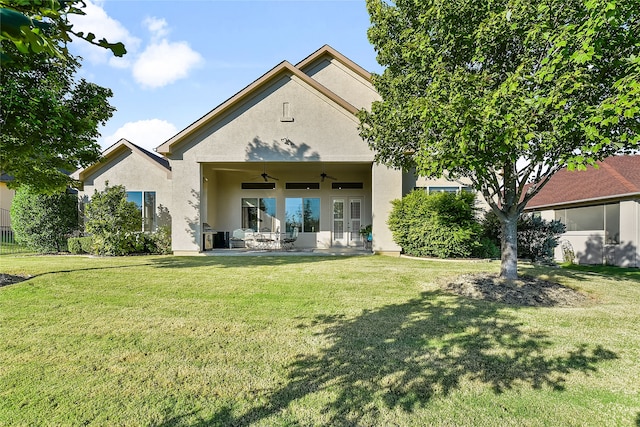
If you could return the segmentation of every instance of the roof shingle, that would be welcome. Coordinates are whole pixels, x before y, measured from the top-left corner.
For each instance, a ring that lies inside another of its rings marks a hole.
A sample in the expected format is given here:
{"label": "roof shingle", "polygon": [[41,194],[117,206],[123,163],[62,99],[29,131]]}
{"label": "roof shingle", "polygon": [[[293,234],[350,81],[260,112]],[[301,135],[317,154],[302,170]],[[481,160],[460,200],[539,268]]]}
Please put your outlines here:
{"label": "roof shingle", "polygon": [[570,171],[565,168],[557,172],[543,188],[528,203],[527,210],[566,204],[602,199],[607,199],[627,196],[636,194],[640,195],[640,155],[625,155],[623,156],[613,156],[597,163],[599,169],[589,166],[586,171]]}

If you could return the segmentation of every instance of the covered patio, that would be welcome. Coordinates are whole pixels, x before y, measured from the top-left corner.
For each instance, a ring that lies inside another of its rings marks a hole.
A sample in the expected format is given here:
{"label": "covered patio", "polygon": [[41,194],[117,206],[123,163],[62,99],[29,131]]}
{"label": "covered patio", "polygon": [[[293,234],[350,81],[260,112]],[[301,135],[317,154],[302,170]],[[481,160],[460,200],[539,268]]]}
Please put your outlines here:
{"label": "covered patio", "polygon": [[243,231],[254,240],[275,241],[280,237],[298,232],[293,247],[298,250],[342,248],[364,249],[366,237],[360,230],[372,224],[372,162],[351,162],[291,161],[275,162],[255,161],[251,162],[215,162],[201,163],[202,186],[201,191],[201,221],[216,232],[209,243],[203,240],[203,251],[228,248],[251,249],[278,249],[277,245],[263,248],[241,243],[237,231]]}

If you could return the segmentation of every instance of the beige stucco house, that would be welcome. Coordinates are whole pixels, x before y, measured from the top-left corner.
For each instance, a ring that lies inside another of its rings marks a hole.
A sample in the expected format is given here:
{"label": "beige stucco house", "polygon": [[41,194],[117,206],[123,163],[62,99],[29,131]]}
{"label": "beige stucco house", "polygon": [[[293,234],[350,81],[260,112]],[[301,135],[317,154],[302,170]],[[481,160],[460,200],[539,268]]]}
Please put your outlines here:
{"label": "beige stucco house", "polygon": [[226,239],[233,230],[248,229],[268,233],[286,233],[297,227],[299,233],[295,245],[299,248],[359,247],[363,244],[359,229],[372,224],[372,249],[378,253],[399,254],[401,249],[394,242],[386,223],[393,199],[402,197],[404,189],[416,187],[416,181],[408,175],[374,163],[374,154],[359,135],[357,111],[370,106],[379,96],[372,85],[369,73],[329,46],[324,46],[296,65],[284,61],[164,143],[157,148],[158,157],[123,139],[105,152],[103,161],[73,174],[85,184],[80,197],[89,198],[95,189],[103,189],[106,183],[123,185],[133,193],[131,199],[139,203],[144,218],[155,209],[155,219],[146,220],[150,227],[157,225],[158,207],[164,208],[164,218],[171,220],[173,252],[177,254],[195,254],[204,251],[203,234],[207,226],[216,230],[218,239]]}
{"label": "beige stucco house", "polygon": [[127,191],[129,200],[134,201],[140,206],[144,231],[153,231],[159,226],[171,226],[171,220],[169,207],[172,197],[171,168],[167,160],[147,151],[125,139],[121,140],[103,152],[102,161],[75,172],[72,177],[82,181],[84,187],[79,193],[81,203],[87,201],[96,190],[104,190],[107,185],[124,185]]}
{"label": "beige stucco house", "polygon": [[7,185],[13,178],[5,174],[0,174],[0,241],[3,242],[12,240],[13,236],[11,229],[11,225],[10,212],[12,201],[15,195],[15,190],[9,189]]}

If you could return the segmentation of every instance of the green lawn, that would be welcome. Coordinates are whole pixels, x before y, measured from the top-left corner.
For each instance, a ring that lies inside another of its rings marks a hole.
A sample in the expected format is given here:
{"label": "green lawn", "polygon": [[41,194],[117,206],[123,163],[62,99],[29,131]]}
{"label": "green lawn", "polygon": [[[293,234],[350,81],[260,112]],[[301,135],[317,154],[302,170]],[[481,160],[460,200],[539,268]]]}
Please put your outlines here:
{"label": "green lawn", "polygon": [[529,273],[560,281],[593,297],[590,305],[577,308],[520,308],[456,297],[440,290],[450,277],[469,271],[498,271],[499,263],[437,262],[385,257],[154,257],[98,258],[66,256],[1,256],[0,272],[35,276],[28,281],[0,288],[0,425],[252,426],[382,426],[467,425],[490,426],[640,426],[640,271],[606,271],[606,276],[593,269],[557,269],[521,266]]}

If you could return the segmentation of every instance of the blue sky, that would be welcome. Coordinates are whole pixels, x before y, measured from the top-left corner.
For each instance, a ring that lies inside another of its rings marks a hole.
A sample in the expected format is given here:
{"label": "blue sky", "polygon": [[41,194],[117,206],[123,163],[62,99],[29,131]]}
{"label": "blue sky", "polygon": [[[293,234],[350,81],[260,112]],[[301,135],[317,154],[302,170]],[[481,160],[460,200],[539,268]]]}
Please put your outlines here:
{"label": "blue sky", "polygon": [[382,70],[375,60],[375,52],[365,36],[370,20],[363,0],[303,1],[219,1],[93,0],[87,2],[86,15],[72,20],[76,29],[95,32],[98,37],[106,37],[110,42],[123,41],[129,52],[120,60],[107,51],[78,40],[70,44],[72,52],[83,57],[79,75],[95,83],[112,89],[114,93],[111,103],[117,110],[111,120],[101,131],[100,143],[104,149],[122,137],[151,150],[249,84],[283,60],[295,64],[327,43],[369,71],[378,73]]}

